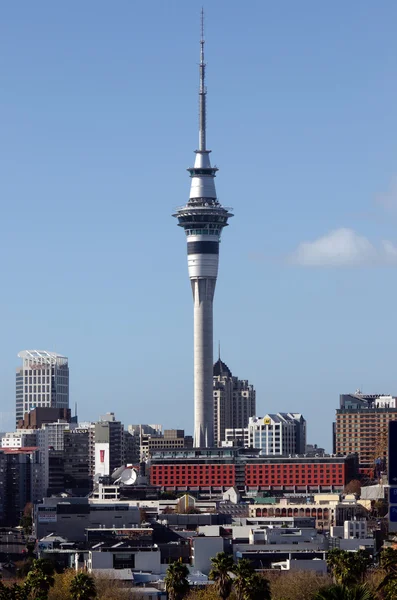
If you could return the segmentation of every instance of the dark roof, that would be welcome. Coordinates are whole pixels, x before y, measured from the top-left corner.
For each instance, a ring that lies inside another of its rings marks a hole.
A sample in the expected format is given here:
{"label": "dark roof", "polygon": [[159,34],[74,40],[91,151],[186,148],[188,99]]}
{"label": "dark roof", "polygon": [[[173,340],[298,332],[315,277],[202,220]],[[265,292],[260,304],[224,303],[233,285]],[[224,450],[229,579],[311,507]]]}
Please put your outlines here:
{"label": "dark roof", "polygon": [[213,375],[215,376],[226,375],[232,378],[232,374],[230,370],[226,364],[219,359],[215,363],[213,369]]}

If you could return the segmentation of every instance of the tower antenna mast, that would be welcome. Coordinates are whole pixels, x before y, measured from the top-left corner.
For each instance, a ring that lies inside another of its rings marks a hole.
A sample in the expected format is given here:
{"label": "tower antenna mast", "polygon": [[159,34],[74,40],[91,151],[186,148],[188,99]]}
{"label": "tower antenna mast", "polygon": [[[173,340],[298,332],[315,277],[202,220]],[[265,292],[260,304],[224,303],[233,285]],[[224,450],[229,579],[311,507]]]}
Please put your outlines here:
{"label": "tower antenna mast", "polygon": [[200,48],[200,76],[199,99],[199,151],[206,151],[206,94],[207,92],[205,84],[205,68],[206,66],[204,58],[204,47],[205,43],[204,34],[204,10],[202,7],[201,12],[201,25]]}

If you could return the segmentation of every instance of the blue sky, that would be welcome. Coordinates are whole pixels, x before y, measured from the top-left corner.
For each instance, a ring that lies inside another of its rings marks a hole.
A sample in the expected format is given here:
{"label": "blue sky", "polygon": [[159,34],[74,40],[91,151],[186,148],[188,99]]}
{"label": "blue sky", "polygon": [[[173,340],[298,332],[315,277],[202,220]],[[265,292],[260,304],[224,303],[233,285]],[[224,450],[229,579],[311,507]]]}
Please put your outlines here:
{"label": "blue sky", "polygon": [[[192,164],[197,141],[199,1],[120,1],[5,3],[0,24],[0,164],[1,220],[0,369],[1,429],[13,427],[14,377],[18,350],[36,348],[56,351],[70,357],[71,403],[77,402],[81,419],[94,419],[109,409],[125,422],[154,422],[192,430],[193,413],[192,356],[192,298],[187,274],[185,237],[170,214],[188,199],[189,179],[185,169]],[[235,375],[249,379],[257,389],[257,414],[281,410],[302,412],[307,419],[309,440],[330,447],[331,425],[339,394],[361,387],[367,392],[397,393],[394,342],[397,250],[397,74],[396,3],[291,1],[246,3],[215,0],[205,5],[208,100],[208,144],[220,169],[216,182],[219,199],[236,213],[223,235],[220,268],[215,300],[215,345],[220,338],[223,358]]]}

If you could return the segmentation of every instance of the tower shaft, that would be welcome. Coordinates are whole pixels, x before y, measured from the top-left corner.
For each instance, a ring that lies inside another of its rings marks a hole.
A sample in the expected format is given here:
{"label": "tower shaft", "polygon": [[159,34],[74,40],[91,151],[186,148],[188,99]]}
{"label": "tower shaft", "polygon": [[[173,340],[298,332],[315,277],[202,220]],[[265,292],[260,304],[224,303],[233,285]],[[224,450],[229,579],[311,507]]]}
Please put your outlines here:
{"label": "tower shaft", "polygon": [[191,278],[194,306],[194,447],[211,447],[214,443],[213,398],[213,301],[216,279],[204,278]]}

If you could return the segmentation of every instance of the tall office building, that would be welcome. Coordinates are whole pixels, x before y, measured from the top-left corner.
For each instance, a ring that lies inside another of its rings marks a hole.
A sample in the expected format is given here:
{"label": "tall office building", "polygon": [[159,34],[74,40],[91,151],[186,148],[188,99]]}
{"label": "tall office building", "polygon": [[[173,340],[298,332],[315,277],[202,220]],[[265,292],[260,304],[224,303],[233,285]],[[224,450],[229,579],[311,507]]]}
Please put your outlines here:
{"label": "tall office building", "polygon": [[173,216],[177,217],[179,226],[184,228],[187,238],[188,270],[193,294],[194,312],[194,446],[199,447],[211,447],[214,443],[212,372],[213,368],[213,300],[218,270],[219,246],[222,229],[226,226],[229,217],[233,216],[229,210],[221,205],[217,198],[214,181],[218,168],[211,166],[210,155],[206,142],[206,98],[204,48],[203,17],[202,11],[202,27],[200,45],[201,49],[199,69],[200,75],[199,100],[199,145],[196,155],[194,166],[188,169],[191,179],[190,197],[186,205],[178,209]]}
{"label": "tall office building", "polygon": [[301,414],[293,413],[279,413],[275,414],[268,414],[261,418],[255,417],[250,418],[248,427],[249,435],[249,446],[255,448],[261,448],[261,455],[275,455],[283,456],[304,454],[306,447],[306,422]]}
{"label": "tall office building", "polygon": [[248,380],[240,380],[237,376],[233,376],[228,366],[219,358],[213,367],[213,391],[214,413],[214,438],[215,444],[220,446],[225,439],[225,429],[231,429],[235,430],[248,427],[249,418],[256,414],[256,393],[252,384],[249,384]]}
{"label": "tall office building", "polygon": [[94,437],[95,441],[95,476],[108,476],[112,474],[115,469],[123,465],[125,461],[124,446],[124,427],[122,423],[116,420],[114,413],[110,412],[100,417],[100,421],[95,423]]}
{"label": "tall office building", "polygon": [[51,352],[39,350],[27,350],[19,352],[18,356],[23,361],[22,366],[17,368],[16,373],[16,423],[18,424],[19,419],[23,419],[25,414],[38,407],[47,407],[65,409],[69,408],[69,374],[68,359],[64,356]]}
{"label": "tall office building", "polygon": [[358,453],[360,473],[371,475],[376,469],[384,470],[387,457],[388,422],[397,419],[397,399],[389,395],[382,395],[376,394],[368,395],[358,390],[353,394],[340,394],[340,408],[336,410],[335,437],[335,450],[337,454]]}

